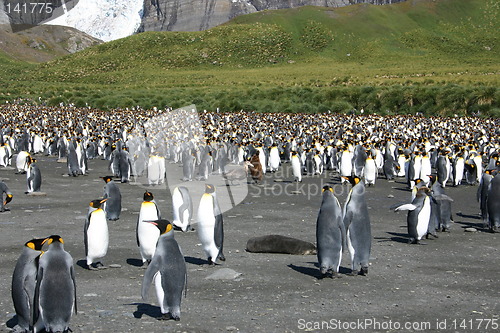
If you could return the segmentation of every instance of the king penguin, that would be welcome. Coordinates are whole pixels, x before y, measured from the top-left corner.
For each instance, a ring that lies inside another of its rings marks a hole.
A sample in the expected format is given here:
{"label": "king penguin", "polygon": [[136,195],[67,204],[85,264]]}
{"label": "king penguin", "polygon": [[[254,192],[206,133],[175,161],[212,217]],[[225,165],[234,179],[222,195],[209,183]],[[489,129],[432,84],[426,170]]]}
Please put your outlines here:
{"label": "king penguin", "polygon": [[103,194],[105,199],[107,199],[106,203],[105,203],[103,208],[106,214],[106,218],[110,220],[115,221],[119,219],[121,211],[121,203],[122,199],[120,190],[117,184],[113,181],[111,176],[102,177],[106,184],[104,187],[104,192]]}
{"label": "king penguin", "polygon": [[489,226],[488,209],[487,202],[489,186],[493,177],[492,174],[492,170],[485,170],[482,176],[477,192],[477,199],[480,205],[481,216],[483,223],[484,228]]}
{"label": "king penguin", "polygon": [[[0,212],[4,212],[9,210],[6,206],[8,203],[12,201],[13,196],[7,185],[2,181],[0,181],[0,199],[1,203],[0,208]],[[4,197],[4,193],[5,195],[5,200]]]}
{"label": "king penguin", "polygon": [[331,186],[325,186],[323,189],[323,198],[317,220],[316,229],[317,255],[321,273],[323,277],[330,275],[332,277],[338,273],[342,256],[342,251],[345,246],[345,227],[342,218],[342,209],[338,200],[335,196]]}
{"label": "king penguin", "polygon": [[182,180],[185,181],[192,181],[193,179],[194,172],[196,161],[195,154],[189,150],[183,154],[182,162],[183,164],[183,176]]}
{"label": "king penguin", "polygon": [[369,261],[371,249],[371,226],[365,196],[365,185],[357,176],[345,177],[353,186],[349,193],[345,204],[343,220],[347,236],[347,243],[351,259],[352,273],[353,275],[359,272],[360,275],[366,275],[368,272]]}
{"label": "king penguin", "polygon": [[98,264],[103,265],[100,261],[96,263],[96,260],[104,257],[107,253],[109,242],[109,232],[105,213],[101,207],[102,205],[107,199],[97,199],[90,202],[88,215],[84,227],[84,239],[87,268],[91,270],[96,269]]}
{"label": "king penguin", "polygon": [[153,258],[144,275],[141,293],[144,300],[146,300],[150,286],[153,280],[155,280],[156,292],[162,315],[161,319],[166,320],[173,319],[177,321],[180,320],[181,302],[183,291],[185,292],[187,285],[187,272],[185,260],[181,250],[174,237],[174,232],[171,224],[166,220],[157,220],[159,221],[149,222],[158,228],[161,233]]}
{"label": "king penguin", "polygon": [[427,234],[429,222],[431,214],[430,193],[430,189],[424,186],[424,187],[419,188],[415,198],[410,204],[403,204],[396,208],[395,211],[408,210],[407,221],[407,226],[409,237],[408,243],[414,244],[418,244],[421,239]]}
{"label": "king penguin", "polygon": [[377,168],[375,162],[375,160],[373,159],[370,151],[368,151],[367,157],[365,161],[365,165],[363,169],[363,174],[365,181],[368,186],[375,185],[375,183],[377,176]]}
{"label": "king penguin", "polygon": [[173,223],[174,227],[178,228],[184,232],[192,229],[190,225],[190,220],[193,215],[193,206],[191,197],[188,188],[183,186],[179,186],[174,189],[172,195],[173,217]]}
{"label": "king penguin", "polygon": [[291,156],[292,171],[295,181],[300,182],[302,181],[302,170],[301,161],[296,151],[292,151]]}
{"label": "king penguin", "polygon": [[33,239],[25,243],[23,251],[17,261],[12,278],[12,288],[11,290],[13,303],[17,315],[18,325],[19,329],[14,328],[14,332],[30,332],[30,318],[31,318],[34,295],[35,290],[39,256],[43,253],[42,248],[45,239]]}
{"label": "king penguin", "polygon": [[500,227],[500,177],[497,173],[491,181],[488,189],[487,200],[487,205],[489,224],[489,228],[490,232],[498,232]]}
{"label": "king penguin", "polygon": [[222,213],[219,207],[216,196],[214,185],[206,184],[204,193],[201,198],[198,210],[198,235],[205,253],[208,258],[209,265],[215,264],[218,259],[225,262],[225,258],[223,254],[223,240],[224,238]]}
{"label": "king penguin", "polygon": [[147,222],[159,220],[161,218],[159,209],[155,202],[153,194],[147,190],[143,196],[143,200],[138,217],[136,229],[136,236],[137,244],[139,247],[143,263],[149,263],[153,257],[158,239],[160,235],[158,228]]}
{"label": "king penguin", "polygon": [[77,314],[76,285],[72,256],[64,250],[64,241],[59,235],[52,235],[47,239],[48,249],[44,254],[40,256],[34,300],[34,309],[39,311],[39,316],[36,312],[33,317],[35,323],[35,332],[39,331],[44,327],[46,332],[69,332],[69,324],[73,311]]}
{"label": "king penguin", "polygon": [[30,156],[30,154],[26,151],[20,151],[17,156],[16,159],[16,163],[17,173],[19,173],[23,174],[27,172],[28,168],[28,159]]}
{"label": "king penguin", "polygon": [[41,187],[42,179],[42,178],[40,170],[37,164],[36,163],[36,159],[32,158],[33,157],[28,157],[27,159],[28,167],[27,174],[26,172],[27,178],[27,192],[25,193],[40,192]]}

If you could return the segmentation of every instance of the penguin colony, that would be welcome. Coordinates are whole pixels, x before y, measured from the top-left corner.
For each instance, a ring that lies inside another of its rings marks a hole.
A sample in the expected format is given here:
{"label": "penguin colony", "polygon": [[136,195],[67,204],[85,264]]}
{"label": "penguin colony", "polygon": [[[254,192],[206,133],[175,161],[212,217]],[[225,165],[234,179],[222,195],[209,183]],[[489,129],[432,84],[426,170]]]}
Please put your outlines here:
{"label": "penguin colony", "polygon": [[[419,243],[424,237],[437,236],[436,232],[449,230],[452,217],[451,206],[453,199],[445,194],[445,186],[478,185],[477,197],[483,223],[490,232],[497,232],[500,225],[499,129],[498,119],[460,118],[424,118],[408,116],[383,117],[375,115],[364,116],[323,114],[312,117],[300,114],[215,113],[201,112],[196,120],[188,113],[152,110],[117,110],[111,113],[71,107],[50,108],[23,104],[11,104],[1,106],[0,167],[10,167],[14,158],[17,173],[27,173],[27,192],[40,191],[42,177],[34,155],[44,154],[66,162],[68,176],[89,175],[88,159],[100,158],[109,161],[110,176],[100,176],[106,183],[102,198],[91,200],[83,232],[87,267],[96,270],[107,253],[109,242],[107,221],[118,221],[122,205],[119,187],[114,178],[124,186],[134,177],[146,175],[149,186],[164,184],[166,175],[165,163],[182,164],[184,182],[200,182],[206,189],[199,203],[196,230],[209,264],[215,264],[226,259],[223,253],[223,215],[218,203],[215,186],[204,182],[213,174],[220,174],[230,182],[246,180],[248,175],[257,185],[281,168],[283,163],[291,163],[290,180],[296,182],[328,172],[339,176],[339,182],[353,185],[342,208],[331,186],[324,186],[316,227],[319,269],[322,277],[338,275],[343,250],[348,249],[351,261],[351,274],[368,274],[371,244],[370,219],[366,203],[366,186],[375,186],[379,179],[403,178],[412,193],[408,203],[393,207],[397,211],[407,211],[408,243]],[[71,314],[76,311],[76,287],[72,257],[64,250],[62,237],[55,235],[27,242],[14,270],[12,285],[12,296],[18,320],[18,331],[43,330],[49,332],[68,332]],[[183,232],[192,231],[193,201],[186,187],[180,186],[173,191],[173,222],[163,219],[152,192],[144,192],[136,227],[137,250],[146,269],[141,294],[145,300],[150,286],[154,280],[163,319],[179,320],[182,294],[187,288],[186,265],[179,245],[174,238],[174,228]],[[5,182],[0,182],[3,212],[14,197]],[[166,127],[159,115],[171,118]],[[61,290],[50,289],[54,282],[61,286]],[[148,120],[155,116],[154,127]],[[48,248],[44,254],[42,247],[46,244]]]}

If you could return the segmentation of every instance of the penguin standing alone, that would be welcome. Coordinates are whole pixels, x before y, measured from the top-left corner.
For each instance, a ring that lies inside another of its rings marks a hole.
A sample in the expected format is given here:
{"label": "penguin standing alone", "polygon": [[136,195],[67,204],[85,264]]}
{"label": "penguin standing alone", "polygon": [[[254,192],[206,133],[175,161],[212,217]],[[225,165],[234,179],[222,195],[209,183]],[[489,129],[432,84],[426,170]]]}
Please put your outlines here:
{"label": "penguin standing alone", "polygon": [[40,192],[42,180],[41,173],[39,168],[36,163],[36,159],[29,157],[27,159],[28,169],[26,174],[27,176],[27,192],[25,193]]}
{"label": "penguin standing alone", "polygon": [[153,258],[144,275],[141,293],[143,299],[146,300],[151,283],[155,280],[157,298],[160,305],[162,316],[160,319],[166,320],[173,319],[177,321],[180,320],[180,310],[182,295],[187,285],[187,272],[185,260],[181,250],[178,244],[174,238],[174,232],[171,224],[166,220],[157,220],[159,221],[149,222],[158,228],[161,234]]}
{"label": "penguin standing alone", "polygon": [[18,259],[13,273],[11,294],[14,306],[17,316],[18,323],[16,327],[14,327],[14,332],[18,332],[19,328],[23,332],[29,332],[30,328],[30,320],[33,309],[33,302],[35,290],[39,256],[43,253],[42,248],[45,239],[33,239],[25,243],[23,251]]}
{"label": "penguin standing alone", "polygon": [[345,177],[353,186],[349,193],[345,204],[343,221],[347,236],[347,243],[351,258],[352,270],[352,274],[366,275],[368,272],[369,261],[371,249],[371,228],[369,215],[365,197],[365,187],[363,182],[357,176]]}
{"label": "penguin standing alone", "polygon": [[155,251],[157,242],[160,235],[157,227],[146,222],[160,220],[160,211],[157,206],[152,193],[148,191],[146,191],[143,196],[143,200],[138,217],[136,229],[136,234],[137,244],[139,247],[143,264],[151,261]]}
{"label": "penguin standing alone", "polygon": [[106,214],[106,218],[110,220],[115,221],[119,219],[121,211],[121,193],[119,188],[117,184],[113,181],[111,176],[102,177],[106,184],[104,188],[104,198],[108,200],[106,202],[103,208]]}
{"label": "penguin standing alone", "polygon": [[419,188],[415,197],[410,204],[401,205],[395,209],[395,211],[408,210],[407,221],[407,227],[409,238],[408,243],[413,244],[418,244],[420,241],[428,232],[429,221],[431,216],[431,212],[430,189],[424,186]]}
{"label": "penguin standing alone", "polygon": [[84,239],[87,268],[91,270],[96,269],[98,264],[103,265],[100,261],[96,263],[96,260],[104,257],[107,253],[109,242],[109,232],[105,213],[101,207],[102,205],[107,199],[97,199],[90,202],[88,215],[84,227]]}
{"label": "penguin standing alone", "polygon": [[317,251],[317,255],[321,273],[323,277],[329,275],[332,277],[338,273],[345,241],[345,227],[342,218],[342,209],[330,186],[325,186],[323,189],[323,198],[317,220],[316,229]]}
{"label": "penguin standing alone", "polygon": [[217,201],[214,185],[206,184],[204,193],[201,198],[198,210],[198,235],[202,244],[202,246],[210,264],[215,264],[218,259],[225,262],[225,258],[223,254],[223,243],[224,235],[222,214]]}
{"label": "penguin standing alone", "polygon": [[46,332],[68,332],[69,328],[69,324],[73,311],[77,314],[76,285],[73,263],[73,259],[69,253],[64,250],[64,241],[59,235],[52,235],[47,239],[48,249],[40,258],[35,291],[34,303],[35,315],[34,313],[35,332],[39,331],[44,327]]}
{"label": "penguin standing alone", "polygon": [[301,161],[296,151],[292,151],[291,156],[292,171],[294,178],[296,182],[301,182],[302,180],[302,168]]}

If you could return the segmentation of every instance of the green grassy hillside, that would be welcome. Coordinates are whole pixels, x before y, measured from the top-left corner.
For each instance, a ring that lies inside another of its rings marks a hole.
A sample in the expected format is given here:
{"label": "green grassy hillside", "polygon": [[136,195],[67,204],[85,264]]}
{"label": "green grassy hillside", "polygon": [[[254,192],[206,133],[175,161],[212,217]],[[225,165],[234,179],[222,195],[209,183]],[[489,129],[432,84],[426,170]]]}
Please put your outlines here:
{"label": "green grassy hillside", "polygon": [[10,65],[0,60],[0,71],[6,73],[0,95],[40,95],[54,103],[69,102],[107,107],[140,105],[149,106],[179,105],[195,103],[201,108],[252,109],[263,111],[343,111],[353,108],[367,107],[373,111],[443,113],[468,113],[480,110],[494,114],[499,112],[498,91],[499,59],[500,3],[495,0],[419,0],[386,6],[358,5],[339,8],[304,7],[290,10],[266,11],[239,17],[224,25],[202,32],[148,32],[96,46],[36,67],[28,66],[24,70],[8,71]]}

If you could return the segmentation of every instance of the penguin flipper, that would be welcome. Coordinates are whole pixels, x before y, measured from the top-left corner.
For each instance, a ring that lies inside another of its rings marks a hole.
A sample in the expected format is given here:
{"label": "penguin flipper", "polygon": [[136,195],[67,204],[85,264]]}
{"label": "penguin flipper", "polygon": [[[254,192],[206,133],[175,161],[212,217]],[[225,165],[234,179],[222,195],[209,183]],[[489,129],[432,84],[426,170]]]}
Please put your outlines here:
{"label": "penguin flipper", "polygon": [[148,296],[148,292],[153,280],[155,275],[160,269],[160,261],[158,256],[154,256],[152,260],[148,266],[144,275],[142,287],[141,294],[143,300],[147,300]]}
{"label": "penguin flipper", "polygon": [[140,217],[138,215],[136,226],[136,238],[137,246],[140,247],[139,235],[138,234],[138,229],[140,221]]}
{"label": "penguin flipper", "polygon": [[76,281],[75,277],[74,268],[72,264],[71,263],[70,270],[70,275],[72,280],[74,292],[74,311],[76,315],[77,313],[77,299],[76,294]]}
{"label": "penguin flipper", "polygon": [[434,197],[436,201],[448,201],[453,202],[454,200],[450,197],[444,194],[441,194],[433,196]]}
{"label": "penguin flipper", "polygon": [[215,216],[214,237],[214,241],[216,246],[219,250],[219,256],[223,256],[221,258],[224,262],[224,257],[222,253],[223,249],[223,237],[224,239],[223,222],[222,215],[220,212],[219,214]]}
{"label": "penguin flipper", "polygon": [[87,235],[90,222],[90,219],[91,213],[89,213],[85,222],[84,229],[84,240],[85,252],[85,256],[89,255],[88,254],[88,235]]}
{"label": "penguin flipper", "polygon": [[38,320],[39,314],[39,303],[40,285],[43,278],[43,275],[44,271],[43,267],[39,267],[37,274],[36,283],[34,294],[33,305],[32,310],[30,314],[30,327],[34,327]]}
{"label": "penguin flipper", "polygon": [[412,211],[416,209],[418,207],[414,205],[410,203],[411,204],[404,204],[399,206],[395,208],[395,211],[399,211],[406,210]]}

